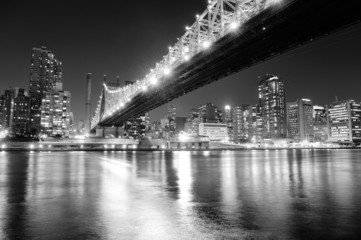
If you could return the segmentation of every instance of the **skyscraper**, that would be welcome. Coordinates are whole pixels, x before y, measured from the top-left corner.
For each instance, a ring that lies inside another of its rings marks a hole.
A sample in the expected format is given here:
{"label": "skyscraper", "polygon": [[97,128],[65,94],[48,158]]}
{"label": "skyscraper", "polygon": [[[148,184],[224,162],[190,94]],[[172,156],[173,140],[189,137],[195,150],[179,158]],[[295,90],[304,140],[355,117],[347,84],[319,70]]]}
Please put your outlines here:
{"label": "skyscraper", "polygon": [[357,143],[361,143],[361,105],[353,100],[347,100],[343,101],[338,101],[331,104],[328,109],[328,120],[329,136],[329,140],[334,142]]}
{"label": "skyscraper", "polygon": [[306,99],[302,99],[294,102],[287,103],[287,118],[288,132],[288,136],[293,138],[297,141],[313,141],[314,137],[313,114],[313,105],[311,100]]}
{"label": "skyscraper", "polygon": [[173,137],[176,131],[176,109],[174,105],[172,104],[170,104],[168,108],[168,112],[167,116],[169,121],[169,129],[171,137]]}
{"label": "skyscraper", "polygon": [[262,78],[259,84],[259,98],[260,112],[262,120],[262,138],[279,138],[286,137],[287,130],[286,125],[286,108],[285,99],[284,84],[278,76],[272,75],[267,75]]}
{"label": "skyscraper", "polygon": [[40,48],[33,48],[31,56],[30,77],[29,82],[29,95],[31,103],[30,104],[30,125],[33,133],[39,133],[40,126],[41,122],[41,109],[42,99],[46,96],[46,92],[54,90],[56,83],[61,83],[62,79],[62,63],[56,59],[54,54],[49,50],[45,46]]}
{"label": "skyscraper", "polygon": [[23,135],[29,131],[30,113],[30,100],[26,93],[24,89],[20,88],[18,90],[14,99],[13,111],[12,132],[16,135]]}
{"label": "skyscraper", "polygon": [[11,133],[11,128],[13,124],[14,108],[14,101],[16,93],[16,91],[14,88],[10,88],[6,90],[5,90],[4,94],[1,96],[0,100],[1,112],[0,117],[1,115],[0,124],[3,131],[7,130],[8,133]]}

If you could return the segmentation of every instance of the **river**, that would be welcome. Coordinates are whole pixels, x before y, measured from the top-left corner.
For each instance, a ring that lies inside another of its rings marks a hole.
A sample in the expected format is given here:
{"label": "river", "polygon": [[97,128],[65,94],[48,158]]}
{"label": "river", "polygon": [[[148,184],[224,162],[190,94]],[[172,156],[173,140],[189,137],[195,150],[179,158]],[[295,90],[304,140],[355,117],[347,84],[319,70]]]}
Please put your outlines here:
{"label": "river", "polygon": [[0,239],[250,239],[359,239],[361,235],[361,150],[245,150],[244,151],[146,152],[137,151],[117,152],[0,152]]}

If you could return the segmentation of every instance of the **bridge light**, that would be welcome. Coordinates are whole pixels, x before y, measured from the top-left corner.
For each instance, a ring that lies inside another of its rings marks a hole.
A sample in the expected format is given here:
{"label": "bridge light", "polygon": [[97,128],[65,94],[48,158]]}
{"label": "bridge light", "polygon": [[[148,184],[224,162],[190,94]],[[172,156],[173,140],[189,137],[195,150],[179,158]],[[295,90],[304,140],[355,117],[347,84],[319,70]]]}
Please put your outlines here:
{"label": "bridge light", "polygon": [[202,47],[205,49],[207,49],[211,46],[211,42],[207,40],[202,43]]}
{"label": "bridge light", "polygon": [[164,75],[169,75],[171,72],[172,71],[168,68],[164,68],[163,71]]}
{"label": "bridge light", "polygon": [[185,60],[183,61],[189,61],[190,58],[189,55],[184,55],[183,59]]}
{"label": "bridge light", "polygon": [[230,23],[230,29],[234,31],[235,30],[239,27],[239,23],[235,21],[234,21]]}
{"label": "bridge light", "polygon": [[142,89],[144,92],[147,91],[147,87],[145,86],[143,86]]}
{"label": "bridge light", "polygon": [[150,83],[154,85],[157,84],[158,80],[154,77],[151,77],[150,79]]}
{"label": "bridge light", "polygon": [[189,47],[187,46],[185,47],[184,48],[184,52],[187,53],[189,52]]}

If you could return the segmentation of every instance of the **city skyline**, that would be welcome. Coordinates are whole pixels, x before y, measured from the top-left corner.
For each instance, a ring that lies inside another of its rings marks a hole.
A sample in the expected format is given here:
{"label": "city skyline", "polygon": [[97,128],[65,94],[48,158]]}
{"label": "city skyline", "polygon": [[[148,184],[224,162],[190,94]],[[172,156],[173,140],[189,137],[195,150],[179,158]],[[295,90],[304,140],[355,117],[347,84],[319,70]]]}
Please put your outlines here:
{"label": "city skyline", "polygon": [[[69,16],[64,20],[55,19],[57,26],[65,31],[73,31],[73,36],[65,39],[62,34],[56,35],[55,29],[45,33],[39,29],[26,29],[26,25],[37,23],[42,19],[35,17],[24,24],[22,20],[26,17],[24,6],[15,12],[15,4],[9,4],[4,7],[0,25],[5,37],[0,40],[3,46],[9,46],[0,53],[0,64],[5,67],[0,70],[0,91],[3,92],[8,86],[24,88],[28,91],[28,84],[30,68],[30,55],[32,47],[48,46],[63,63],[63,83],[74,95],[71,108],[75,113],[75,121],[84,120],[86,75],[88,71],[92,73],[93,86],[92,91],[92,109],[94,110],[100,92],[100,88],[103,78],[103,74],[107,74],[109,81],[115,81],[118,74],[122,83],[143,78],[146,73],[161,57],[167,50],[167,46],[173,44],[178,36],[184,32],[184,26],[194,21],[194,15],[202,11],[207,4],[203,1],[184,1],[180,3],[167,3],[157,1],[162,4],[158,10],[150,3],[148,11],[158,17],[146,19],[142,14],[148,8],[143,8],[135,20],[129,24],[121,25],[123,18],[128,17],[130,13],[126,13],[122,16],[112,9],[113,5],[102,6],[97,10],[98,6],[90,5],[85,7],[84,12],[78,13],[80,5],[69,10]],[[227,104],[232,106],[257,103],[257,86],[259,81],[258,76],[262,76],[267,73],[276,74],[284,80],[286,92],[286,101],[292,101],[303,97],[312,99],[314,104],[323,105],[333,102],[336,96],[340,99],[350,99],[361,100],[360,91],[361,86],[360,82],[361,72],[358,66],[361,49],[358,43],[361,39],[361,28],[359,24],[330,36],[267,61],[251,68],[212,84],[171,102],[177,107],[177,116],[185,116],[193,106],[196,100],[197,105],[207,102],[212,102],[223,110],[223,106]],[[164,105],[149,113],[153,120],[161,118],[166,110],[168,105]],[[53,11],[57,13],[66,8],[66,4]],[[134,3],[126,3],[124,7],[132,8]],[[136,39],[135,43],[129,44],[132,39]],[[28,6],[30,12],[35,6]],[[153,25],[160,27],[148,29]],[[88,15],[87,21],[81,20]],[[13,38],[22,40],[19,43]],[[17,21],[9,21],[17,17]],[[96,31],[104,34],[95,34]]]}

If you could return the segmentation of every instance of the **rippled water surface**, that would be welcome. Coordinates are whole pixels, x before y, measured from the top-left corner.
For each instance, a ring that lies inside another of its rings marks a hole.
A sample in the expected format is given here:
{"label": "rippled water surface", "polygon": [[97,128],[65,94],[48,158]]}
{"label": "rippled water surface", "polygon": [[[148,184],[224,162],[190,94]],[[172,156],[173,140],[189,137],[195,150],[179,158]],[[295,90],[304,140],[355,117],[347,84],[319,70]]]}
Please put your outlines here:
{"label": "rippled water surface", "polygon": [[0,152],[0,239],[359,239],[361,233],[361,151],[353,150],[277,150],[271,151],[170,152],[104,152],[36,153]]}

